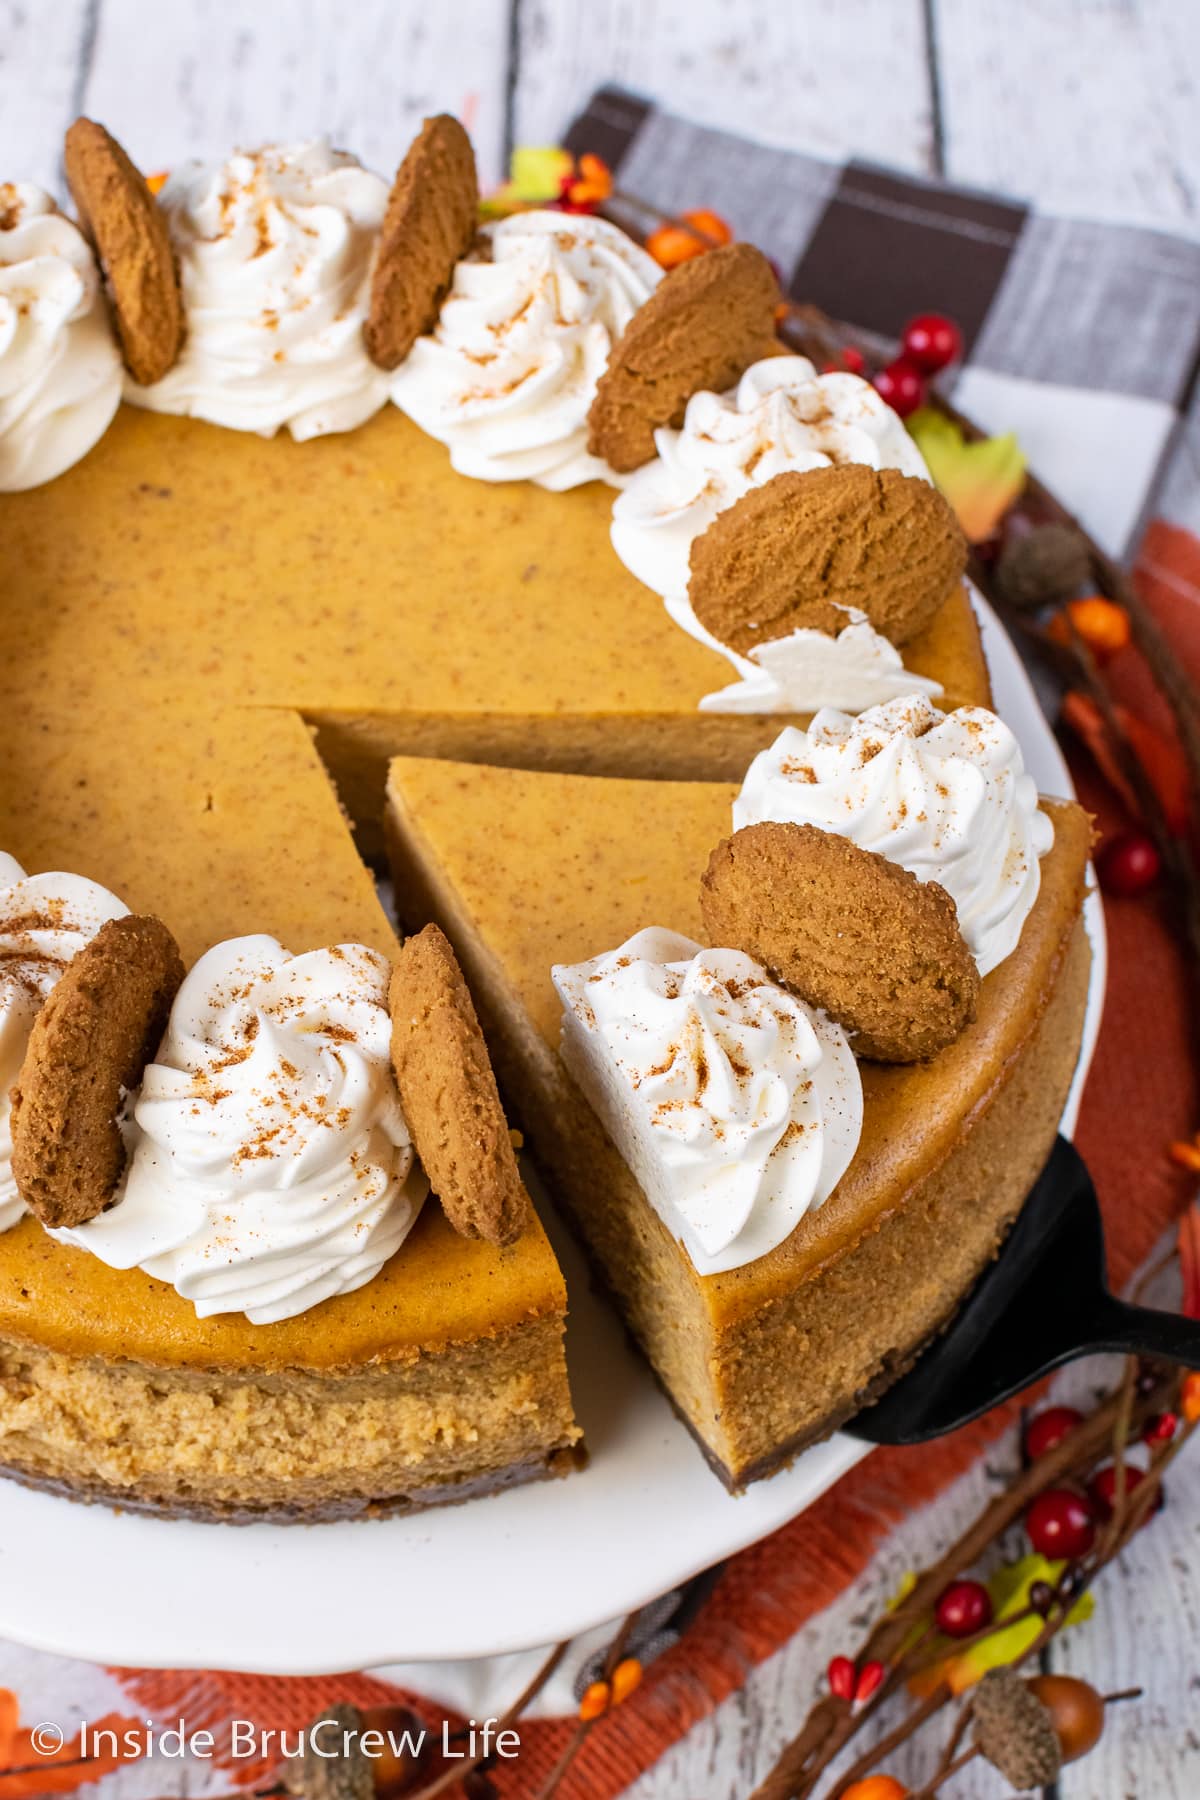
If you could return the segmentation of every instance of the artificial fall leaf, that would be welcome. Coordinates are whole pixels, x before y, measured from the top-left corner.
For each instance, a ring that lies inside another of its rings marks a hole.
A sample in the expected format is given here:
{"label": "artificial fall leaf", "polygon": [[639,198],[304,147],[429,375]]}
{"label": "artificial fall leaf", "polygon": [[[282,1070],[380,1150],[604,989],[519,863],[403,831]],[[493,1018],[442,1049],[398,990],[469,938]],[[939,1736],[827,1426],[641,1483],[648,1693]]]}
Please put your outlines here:
{"label": "artificial fall leaf", "polygon": [[502,216],[533,206],[557,201],[575,166],[571,153],[557,146],[518,146],[511,152],[509,180],[481,202],[481,211],[487,216]]}
{"label": "artificial fall leaf", "polygon": [[1187,831],[1190,815],[1190,776],[1186,760],[1178,742],[1144,721],[1119,703],[1115,709],[1117,719],[1153,786],[1161,804],[1168,825],[1174,833]]}
{"label": "artificial fall leaf", "polygon": [[935,483],[951,505],[969,542],[980,543],[990,537],[1023,489],[1027,461],[1013,433],[968,442],[960,426],[933,407],[921,407],[906,420],[907,427],[923,455]]}
{"label": "artificial fall leaf", "polygon": [[[1190,812],[1190,778],[1185,758],[1177,742],[1147,723],[1119,702],[1112,709],[1118,726],[1153,787],[1170,830],[1179,834],[1187,829]],[[1141,819],[1141,808],[1116,755],[1105,721],[1096,702],[1082,692],[1072,691],[1063,696],[1062,719],[1078,734],[1092,755],[1101,772],[1133,816]]]}
{"label": "artificial fall leaf", "polygon": [[1200,1203],[1194,1203],[1180,1219],[1178,1230],[1178,1248],[1182,1280],[1182,1298],[1181,1309],[1188,1318],[1200,1319]]}
{"label": "artificial fall leaf", "polygon": [[[920,1699],[945,1682],[956,1696],[971,1688],[990,1669],[1011,1664],[1028,1650],[1042,1630],[1044,1619],[1033,1613],[1004,1628],[1002,1621],[1028,1609],[1030,1587],[1040,1581],[1055,1587],[1066,1565],[1063,1561],[1052,1561],[1032,1553],[995,1571],[986,1584],[992,1602],[994,1619],[1000,1627],[964,1650],[955,1650],[953,1640],[936,1633],[929,1641],[930,1649],[943,1644],[947,1654],[915,1674],[908,1682],[909,1690]],[[1092,1616],[1095,1600],[1086,1592],[1069,1611],[1065,1624],[1080,1624]]]}

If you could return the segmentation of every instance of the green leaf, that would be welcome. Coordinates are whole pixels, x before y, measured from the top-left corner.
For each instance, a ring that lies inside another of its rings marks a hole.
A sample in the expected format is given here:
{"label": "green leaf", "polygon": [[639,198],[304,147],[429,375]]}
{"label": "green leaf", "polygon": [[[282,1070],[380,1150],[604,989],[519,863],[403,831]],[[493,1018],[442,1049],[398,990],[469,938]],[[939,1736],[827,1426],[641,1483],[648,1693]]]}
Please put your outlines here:
{"label": "green leaf", "polygon": [[[946,1655],[914,1676],[909,1683],[910,1691],[923,1696],[944,1681],[956,1695],[976,1684],[989,1669],[1013,1663],[1030,1648],[1042,1630],[1044,1619],[1034,1614],[1018,1620],[1014,1617],[1029,1606],[1029,1590],[1035,1582],[1042,1581],[1054,1588],[1067,1564],[1032,1553],[1011,1564],[1001,1566],[985,1582],[993,1604],[994,1619],[1001,1626],[967,1648],[956,1652],[953,1640],[939,1634],[926,1641],[929,1650],[944,1644]],[[1068,1613],[1064,1624],[1073,1626],[1090,1618],[1094,1611],[1094,1598],[1088,1591],[1077,1600]],[[1015,1622],[1005,1628],[1002,1620],[1013,1616]]]}
{"label": "green leaf", "polygon": [[558,199],[564,179],[570,175],[575,167],[571,153],[557,146],[518,146],[511,152],[509,180],[482,202],[481,209],[486,216],[503,216],[530,206]]}
{"label": "green leaf", "polygon": [[969,541],[976,544],[990,537],[1023,488],[1027,463],[1014,433],[967,442],[960,426],[934,407],[921,407],[907,421],[907,427],[923,455],[934,482],[952,506]]}

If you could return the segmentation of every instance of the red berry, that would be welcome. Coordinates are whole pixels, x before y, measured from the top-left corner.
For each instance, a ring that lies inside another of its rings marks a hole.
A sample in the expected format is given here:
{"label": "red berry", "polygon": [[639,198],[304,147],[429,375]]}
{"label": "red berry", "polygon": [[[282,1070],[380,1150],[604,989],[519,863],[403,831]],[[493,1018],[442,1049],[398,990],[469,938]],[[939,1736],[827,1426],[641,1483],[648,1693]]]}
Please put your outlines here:
{"label": "red berry", "polygon": [[[1116,1494],[1116,1467],[1110,1464],[1097,1471],[1088,1484],[1088,1494],[1097,1515],[1104,1520],[1111,1519],[1114,1510]],[[1126,1502],[1144,1479],[1144,1470],[1126,1462],[1124,1471]],[[1161,1487],[1144,1522],[1148,1521],[1164,1502]]]}
{"label": "red berry", "polygon": [[1104,842],[1095,861],[1101,886],[1105,892],[1120,897],[1135,897],[1154,885],[1161,871],[1161,859],[1155,845],[1148,835],[1138,830],[1130,830]]}
{"label": "red berry", "polygon": [[835,358],[825,362],[822,366],[821,373],[826,375],[844,373],[850,373],[861,376],[865,368],[865,357],[862,351],[853,346],[846,346],[839,351]]}
{"label": "red berry", "polygon": [[1027,1457],[1033,1461],[1056,1446],[1077,1426],[1082,1422],[1082,1414],[1070,1406],[1052,1406],[1032,1416],[1027,1423],[1024,1436],[1024,1445]]}
{"label": "red berry", "polygon": [[1067,1488],[1051,1488],[1039,1495],[1030,1505],[1025,1518],[1026,1530],[1034,1550],[1049,1559],[1072,1559],[1082,1556],[1091,1548],[1095,1535],[1095,1524],[1092,1508],[1081,1496]]}
{"label": "red berry", "polygon": [[828,1665],[827,1676],[831,1692],[835,1697],[851,1702],[855,1694],[857,1675],[854,1663],[848,1656],[835,1656]]}
{"label": "red berry", "polygon": [[1175,1413],[1168,1411],[1152,1416],[1143,1429],[1142,1436],[1143,1443],[1152,1448],[1168,1443],[1173,1439],[1178,1425],[1178,1419]]}
{"label": "red berry", "polygon": [[962,335],[956,324],[944,315],[929,313],[912,318],[905,328],[901,342],[903,355],[922,372],[930,374],[940,371],[959,358],[962,351]]}
{"label": "red berry", "polygon": [[874,379],[874,386],[880,395],[902,419],[907,417],[920,406],[924,398],[924,380],[920,370],[912,363],[900,356],[877,373]]}
{"label": "red berry", "polygon": [[959,1580],[949,1584],[938,1598],[934,1609],[937,1626],[945,1635],[955,1638],[969,1637],[992,1623],[993,1611],[991,1599],[986,1588],[979,1582],[972,1580]]}
{"label": "red berry", "polygon": [[855,1703],[865,1703],[880,1687],[886,1675],[885,1665],[880,1661],[872,1659],[866,1662],[858,1674],[854,1692]]}

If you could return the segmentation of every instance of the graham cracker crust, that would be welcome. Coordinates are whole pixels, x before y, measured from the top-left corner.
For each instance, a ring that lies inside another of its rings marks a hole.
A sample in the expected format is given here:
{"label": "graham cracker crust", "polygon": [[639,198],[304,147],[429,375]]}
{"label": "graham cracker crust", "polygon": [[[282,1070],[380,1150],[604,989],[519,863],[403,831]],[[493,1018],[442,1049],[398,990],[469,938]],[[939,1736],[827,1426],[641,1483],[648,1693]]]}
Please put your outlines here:
{"label": "graham cracker crust", "polygon": [[116,1512],[223,1525],[279,1524],[306,1525],[392,1517],[490,1496],[515,1487],[562,1477],[586,1465],[587,1450],[580,1444],[561,1447],[543,1457],[526,1459],[493,1474],[447,1483],[433,1484],[380,1499],[345,1500],[307,1507],[248,1507],[162,1502],[94,1481],[78,1483],[55,1477],[43,1477],[14,1465],[0,1464],[0,1476],[30,1489],[83,1504],[103,1505]]}

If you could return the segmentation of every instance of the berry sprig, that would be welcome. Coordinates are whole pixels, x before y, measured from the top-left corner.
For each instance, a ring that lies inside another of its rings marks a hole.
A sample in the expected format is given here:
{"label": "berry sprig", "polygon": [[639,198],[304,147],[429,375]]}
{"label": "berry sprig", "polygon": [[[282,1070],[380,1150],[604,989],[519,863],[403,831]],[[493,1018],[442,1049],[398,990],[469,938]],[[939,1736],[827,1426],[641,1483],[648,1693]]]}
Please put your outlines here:
{"label": "berry sprig", "polygon": [[[926,1800],[984,1748],[959,1749],[972,1720],[970,1698],[930,1783],[913,1793],[878,1766],[949,1704],[965,1683],[1015,1669],[1037,1655],[1069,1621],[1090,1587],[1161,1503],[1162,1476],[1196,1426],[1183,1412],[1184,1374],[1142,1369],[1131,1359],[1120,1386],[1088,1416],[1068,1407],[1048,1407],[1028,1421],[1022,1441],[1028,1465],[936,1565],[918,1577],[905,1598],[874,1625],[856,1655],[835,1656],[828,1669],[828,1690],[751,1800],[805,1800],[816,1793],[823,1775],[875,1713],[910,1685],[919,1697],[893,1729],[864,1753],[829,1791],[828,1800]],[[1034,1580],[1018,1610],[994,1608],[988,1586],[972,1571],[1019,1520],[1035,1555],[1044,1558],[1054,1580]],[[1061,1761],[1086,1752],[1100,1734],[1082,1730],[1077,1719],[1102,1720],[1105,1699],[1080,1682],[1080,1693],[1060,1688],[1038,1698],[1050,1712]],[[864,1699],[858,1686],[867,1668],[881,1670]],[[1138,1442],[1148,1455],[1145,1467],[1129,1462],[1127,1451]],[[1069,1699],[1076,1721],[1068,1731],[1063,1714]]]}
{"label": "berry sprig", "polygon": [[926,313],[910,319],[903,331],[899,354],[874,376],[874,386],[900,418],[907,418],[928,400],[929,378],[944,371],[961,358],[963,347],[962,335],[955,322],[942,314]]}

